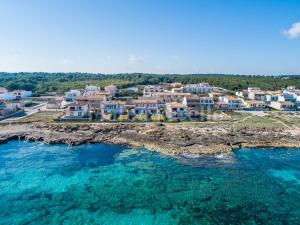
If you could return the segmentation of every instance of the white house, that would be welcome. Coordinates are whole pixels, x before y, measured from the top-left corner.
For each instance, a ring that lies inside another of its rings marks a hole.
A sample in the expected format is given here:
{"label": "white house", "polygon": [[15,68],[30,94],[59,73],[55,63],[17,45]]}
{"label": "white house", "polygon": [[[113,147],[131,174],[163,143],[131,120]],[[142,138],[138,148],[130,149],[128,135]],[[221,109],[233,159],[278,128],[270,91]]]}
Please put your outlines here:
{"label": "white house", "polygon": [[273,101],[272,103],[271,101],[270,107],[271,107],[278,110],[283,111],[295,111],[296,109],[296,105],[293,103],[289,101]]}
{"label": "white house", "polygon": [[221,96],[220,98],[219,96],[219,100],[216,104],[215,102],[215,108],[223,110],[239,110],[243,108],[243,101],[240,99],[234,97],[228,96]]}
{"label": "white house", "polygon": [[95,86],[91,85],[86,85],[85,89],[84,90],[84,95],[86,96],[95,95],[101,91],[100,87]]}
{"label": "white house", "polygon": [[16,95],[12,92],[3,92],[1,93],[0,91],[0,100],[5,100],[3,101],[11,100],[15,100],[16,99]]}
{"label": "white house", "polygon": [[211,97],[200,97],[200,109],[205,110],[212,110],[214,107],[214,99]]}
{"label": "white house", "polygon": [[156,99],[160,102],[162,103],[166,103],[175,102],[182,103],[184,97],[188,97],[192,95],[191,93],[179,93],[163,92],[160,92],[156,93],[152,93],[151,96],[152,98]]}
{"label": "white house", "polygon": [[131,91],[135,93],[136,93],[140,90],[138,89],[140,88],[134,86],[126,88],[126,90]]}
{"label": "white house", "polygon": [[115,115],[117,116],[123,113],[125,109],[125,102],[117,101],[103,101],[101,105],[101,113],[102,115],[109,114]]}
{"label": "white house", "polygon": [[88,116],[88,109],[89,111],[88,104],[86,103],[81,104],[79,103],[71,103],[68,107],[65,112],[65,117],[78,118],[83,118]]}
{"label": "white house", "polygon": [[171,102],[173,103],[167,103],[166,106],[166,115],[167,119],[171,120],[172,121],[180,121],[188,119],[188,108],[184,104],[175,102]]}
{"label": "white house", "polygon": [[150,115],[159,113],[159,105],[157,100],[133,100],[132,102],[131,100],[133,107],[134,105],[134,113],[137,114],[146,114]]}
{"label": "white house", "polygon": [[0,101],[0,117],[6,116],[16,111],[17,109],[17,108],[3,101]]}
{"label": "white house", "polygon": [[293,102],[297,101],[297,100],[300,96],[300,89],[297,89],[293,86],[291,86],[289,87],[283,91],[283,96],[286,96],[287,100],[287,101],[291,101]]}
{"label": "white house", "polygon": [[299,95],[296,99],[296,105],[299,106],[300,106],[300,97]]}
{"label": "white house", "polygon": [[115,95],[118,90],[118,88],[114,85],[108,85],[110,86],[106,86],[104,89],[106,93],[107,92],[111,94],[111,96],[115,96]]}
{"label": "white house", "polygon": [[101,105],[101,103],[107,100],[109,100],[106,93],[100,93],[96,95],[81,96],[77,96],[75,100],[77,103],[84,104],[88,104],[89,108],[92,109],[99,109]]}
{"label": "white house", "polygon": [[30,97],[32,96],[32,91],[20,90],[14,90],[13,92],[16,97],[16,99],[20,99]]}
{"label": "white house", "polygon": [[298,97],[296,97],[292,94],[285,93],[281,95],[278,95],[278,101],[281,102],[287,101],[290,102],[296,102],[296,98]]}
{"label": "white house", "polygon": [[0,87],[0,94],[8,92],[8,90],[6,88],[2,87]]}
{"label": "white house", "polygon": [[238,91],[234,94],[236,94],[236,96],[243,98],[248,98],[249,92],[248,90],[241,90],[243,91]]}
{"label": "white house", "polygon": [[4,117],[16,112],[23,107],[24,107],[24,101],[7,101],[9,102],[1,101],[0,99],[0,117],[1,117],[5,116]]}
{"label": "white house", "polygon": [[276,94],[272,94],[268,93],[267,95],[266,93],[266,100],[265,101],[269,103],[273,101],[278,101],[278,96],[280,96]]}
{"label": "white house", "polygon": [[28,97],[30,97],[32,96],[32,92],[31,91],[21,90],[15,90],[11,92],[10,92],[5,88],[1,87],[0,90],[0,100],[6,100],[4,101],[11,100],[20,99]]}
{"label": "white house", "polygon": [[268,109],[266,107],[266,103],[264,101],[250,100],[251,101],[247,101],[245,104],[247,108],[247,109],[251,110],[255,110],[259,111]]}
{"label": "white house", "polygon": [[162,86],[160,85],[148,85],[144,87],[143,91],[143,95],[145,96],[149,96],[153,93],[164,92],[165,90],[166,89]]}
{"label": "white house", "polygon": [[214,88],[207,83],[201,83],[197,84],[188,84],[183,87],[183,92],[187,93],[200,94],[206,94],[212,92]]}
{"label": "white house", "polygon": [[185,96],[182,102],[184,105],[190,108],[197,110],[210,110],[214,108],[214,99],[211,97],[201,97],[197,95],[195,95]]}
{"label": "white house", "polygon": [[182,104],[183,104],[188,107],[190,108],[199,109],[200,107],[200,97],[197,95],[188,95],[190,96],[185,96],[183,99]]}
{"label": "white house", "polygon": [[257,90],[250,90],[248,93],[248,98],[252,100],[262,101],[266,101],[266,93],[265,91]]}
{"label": "white house", "polygon": [[71,90],[67,92],[65,92],[65,97],[64,97],[67,102],[71,102],[75,101],[75,100],[77,96],[81,96],[81,91],[79,90]]}

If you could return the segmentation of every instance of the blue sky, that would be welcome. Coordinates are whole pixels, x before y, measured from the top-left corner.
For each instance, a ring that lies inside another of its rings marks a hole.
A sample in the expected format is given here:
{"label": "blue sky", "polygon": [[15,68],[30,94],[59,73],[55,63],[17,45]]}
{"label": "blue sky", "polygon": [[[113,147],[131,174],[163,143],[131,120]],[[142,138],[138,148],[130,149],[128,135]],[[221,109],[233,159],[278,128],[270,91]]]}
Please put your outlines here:
{"label": "blue sky", "polygon": [[13,71],[86,72],[115,73],[124,72],[179,73],[223,73],[246,74],[300,74],[300,0],[294,0],[133,0],[25,0],[2,0],[0,4],[0,71],[15,72]]}

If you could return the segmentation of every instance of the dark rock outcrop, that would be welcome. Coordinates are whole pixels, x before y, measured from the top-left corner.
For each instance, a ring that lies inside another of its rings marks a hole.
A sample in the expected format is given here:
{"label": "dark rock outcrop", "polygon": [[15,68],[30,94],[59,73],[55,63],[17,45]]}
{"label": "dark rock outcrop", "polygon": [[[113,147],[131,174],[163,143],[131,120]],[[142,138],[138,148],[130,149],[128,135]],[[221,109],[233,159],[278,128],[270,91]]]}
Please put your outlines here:
{"label": "dark rock outcrop", "polygon": [[137,123],[99,123],[87,124],[37,123],[28,125],[12,125],[0,127],[0,143],[4,143],[13,139],[24,139],[30,141],[42,141],[46,143],[65,143],[69,145],[76,145],[86,143],[101,143],[101,142],[141,147],[147,147],[148,149],[158,151],[167,154],[180,154],[184,153],[195,154],[217,154],[230,152],[233,148],[241,146],[252,147],[300,147],[300,134],[292,130],[280,128],[241,128],[237,129],[230,127],[220,127],[216,126],[208,127],[200,127],[186,123],[158,125],[154,123],[141,124]]}

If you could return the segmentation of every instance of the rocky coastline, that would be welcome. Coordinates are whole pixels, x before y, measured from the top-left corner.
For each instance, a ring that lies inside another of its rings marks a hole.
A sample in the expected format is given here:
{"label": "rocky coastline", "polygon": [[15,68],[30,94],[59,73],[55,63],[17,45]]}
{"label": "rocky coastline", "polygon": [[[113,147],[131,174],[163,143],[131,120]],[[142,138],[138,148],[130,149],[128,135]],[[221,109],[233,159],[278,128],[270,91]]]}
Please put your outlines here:
{"label": "rocky coastline", "polygon": [[239,128],[235,128],[228,126],[219,126],[203,127],[186,123],[170,124],[140,123],[100,123],[82,124],[46,123],[38,122],[40,123],[4,125],[0,126],[0,144],[11,140],[22,139],[29,141],[41,141],[47,143],[64,143],[70,145],[76,145],[86,143],[105,143],[118,144],[127,146],[142,147],[169,155],[190,154],[219,154],[231,152],[234,148],[241,147],[273,147],[300,148],[300,132],[292,129],[284,128],[251,128],[247,127]]}

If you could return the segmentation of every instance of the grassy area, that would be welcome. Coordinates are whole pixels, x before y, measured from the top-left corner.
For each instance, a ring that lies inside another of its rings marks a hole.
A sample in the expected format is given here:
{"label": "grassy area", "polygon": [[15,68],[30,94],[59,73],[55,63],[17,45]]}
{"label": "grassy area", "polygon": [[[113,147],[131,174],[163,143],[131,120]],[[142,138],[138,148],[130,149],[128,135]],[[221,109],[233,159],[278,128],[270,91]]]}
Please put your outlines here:
{"label": "grassy area", "polygon": [[273,118],[284,123],[288,126],[292,126],[300,128],[300,115],[299,113],[289,112],[291,113],[287,112],[283,113],[284,112],[280,112],[274,113],[274,112],[267,115],[271,118]]}
{"label": "grassy area", "polygon": [[[230,117],[223,119],[218,120],[198,121],[186,121],[177,123],[165,122],[166,125],[171,126],[177,126],[206,128],[226,128],[230,127],[241,128],[247,127],[248,128],[275,128],[300,127],[300,114],[293,114],[278,112],[271,112],[264,114],[264,116],[257,115],[246,112],[225,112]],[[42,111],[27,117],[15,122],[17,123],[47,122],[61,123],[65,125],[88,124],[95,123],[99,123],[101,121],[97,120],[80,122],[54,122],[53,118],[57,117],[61,112],[46,111]],[[136,123],[140,124],[145,123],[156,123],[154,122],[125,122],[116,122],[119,123]],[[109,122],[113,124],[115,122]]]}
{"label": "grassy area", "polygon": [[284,125],[269,117],[263,116],[258,116],[254,115],[241,122],[237,122],[235,125],[235,127],[240,128],[244,127],[251,128],[284,128]]}
{"label": "grassy area", "polygon": [[20,119],[18,122],[22,123],[39,122],[53,122],[53,118],[60,114],[60,112],[46,111],[41,111],[25,118]]}
{"label": "grassy area", "polygon": [[251,113],[243,112],[228,111],[224,113],[227,114],[231,119],[231,120],[235,121],[239,121],[244,119],[252,115]]}

